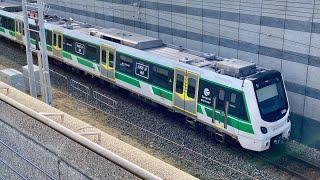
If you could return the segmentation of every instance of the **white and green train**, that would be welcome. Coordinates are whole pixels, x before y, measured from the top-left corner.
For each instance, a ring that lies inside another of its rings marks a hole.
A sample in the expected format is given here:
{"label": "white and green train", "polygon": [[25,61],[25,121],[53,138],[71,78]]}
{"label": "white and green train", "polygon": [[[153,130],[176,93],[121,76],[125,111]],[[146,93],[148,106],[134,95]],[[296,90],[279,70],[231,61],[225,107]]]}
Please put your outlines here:
{"label": "white and green train", "polygon": [[[262,151],[267,150],[274,139],[281,138],[289,138],[291,125],[289,118],[289,106],[282,76],[280,72],[256,67],[255,64],[239,60],[218,58],[210,54],[203,54],[180,48],[164,45],[161,40],[132,33],[121,30],[96,27],[79,22],[59,18],[55,16],[47,16],[46,26],[47,47],[48,55],[64,63],[79,69],[153,101],[185,116],[188,122],[201,123],[209,130],[215,133],[219,140],[223,140],[225,136],[233,138],[244,148],[255,151]],[[0,9],[0,35],[19,43],[24,43],[22,16],[20,12],[13,12],[20,8],[7,8]],[[33,33],[31,42],[34,47],[38,43]],[[34,20],[29,21],[34,24]]]}

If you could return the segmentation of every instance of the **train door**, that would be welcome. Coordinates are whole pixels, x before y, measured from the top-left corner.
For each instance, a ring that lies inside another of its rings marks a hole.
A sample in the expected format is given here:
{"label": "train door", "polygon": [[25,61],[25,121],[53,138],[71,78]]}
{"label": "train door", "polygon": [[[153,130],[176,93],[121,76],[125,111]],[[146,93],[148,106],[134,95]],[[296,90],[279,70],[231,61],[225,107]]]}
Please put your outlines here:
{"label": "train door", "polygon": [[21,21],[17,19],[15,19],[15,32],[16,40],[21,41],[19,42],[23,42],[24,30],[24,23]]}
{"label": "train door", "polygon": [[104,45],[100,47],[100,51],[101,69],[101,75],[106,78],[110,80],[115,80],[115,74],[116,56],[116,48],[106,45]]}
{"label": "train door", "polygon": [[199,86],[199,74],[194,73],[183,69],[176,68],[174,72],[174,99],[173,106],[177,109],[187,113],[191,115],[196,116],[197,112],[197,102],[198,96],[197,98]]}
{"label": "train door", "polygon": [[52,51],[53,55],[58,58],[61,59],[63,58],[63,35],[62,33],[57,31],[53,31],[52,34],[52,48],[53,46]]}

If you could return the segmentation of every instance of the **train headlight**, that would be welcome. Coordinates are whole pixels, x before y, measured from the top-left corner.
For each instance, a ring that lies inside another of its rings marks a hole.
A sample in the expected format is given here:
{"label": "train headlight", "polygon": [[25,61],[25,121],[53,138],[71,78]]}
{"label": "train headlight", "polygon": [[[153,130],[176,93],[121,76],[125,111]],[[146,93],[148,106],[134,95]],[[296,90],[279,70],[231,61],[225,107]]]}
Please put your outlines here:
{"label": "train headlight", "polygon": [[268,131],[266,127],[260,127],[261,132],[264,134],[268,133]]}

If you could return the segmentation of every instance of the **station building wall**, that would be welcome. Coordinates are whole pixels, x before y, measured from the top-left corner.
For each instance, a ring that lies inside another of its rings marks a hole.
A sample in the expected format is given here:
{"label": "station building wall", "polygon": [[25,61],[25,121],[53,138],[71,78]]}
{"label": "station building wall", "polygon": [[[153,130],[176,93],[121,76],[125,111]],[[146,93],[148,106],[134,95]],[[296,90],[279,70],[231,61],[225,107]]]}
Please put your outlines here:
{"label": "station building wall", "polygon": [[65,0],[46,0],[50,5],[50,11],[61,16],[105,27],[114,27],[162,39],[166,43],[177,45],[196,50],[216,54],[223,57],[240,59],[253,62],[261,66],[281,71],[285,79],[292,112],[291,117],[293,124],[293,138],[311,144],[320,146],[320,50],[320,2],[315,0],[185,0]]}

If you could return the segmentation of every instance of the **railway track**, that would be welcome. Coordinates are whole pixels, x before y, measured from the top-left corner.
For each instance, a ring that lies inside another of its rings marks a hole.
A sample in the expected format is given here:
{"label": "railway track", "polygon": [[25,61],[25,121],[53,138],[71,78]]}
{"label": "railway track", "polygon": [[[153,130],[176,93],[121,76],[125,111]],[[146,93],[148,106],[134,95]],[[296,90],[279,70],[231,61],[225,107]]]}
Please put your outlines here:
{"label": "railway track", "polygon": [[[95,113],[100,113],[103,115],[103,119],[94,119],[103,121],[104,125],[121,131],[121,139],[125,136],[137,140],[143,145],[147,147],[148,153],[152,149],[152,154],[159,156],[167,162],[171,162],[174,166],[178,166],[179,168],[192,174],[193,175],[202,179],[255,179],[246,171],[240,169],[236,166],[232,166],[224,161],[218,158],[213,154],[204,153],[203,151],[198,151],[188,144],[197,144],[194,142],[187,142],[195,140],[194,138],[187,137],[197,133],[189,129],[186,135],[181,128],[181,132],[174,131],[177,133],[169,133],[165,131],[159,132],[155,130],[161,130],[160,126],[163,126],[170,128],[176,128],[181,125],[179,121],[177,121],[173,125],[171,121],[162,121],[163,117],[162,116],[164,108],[158,110],[146,106],[147,104],[142,103],[129,95],[117,90],[108,89],[109,85],[103,84],[95,83],[95,79],[68,68],[63,70],[58,64],[50,64],[51,68],[59,73],[60,73],[78,81],[108,95],[114,95],[117,100],[123,100],[119,104],[119,111],[115,112],[119,115],[116,116],[112,113],[107,113],[98,109],[88,103],[73,97],[63,91],[64,92],[57,92],[57,88],[54,92],[60,96],[63,95],[64,101],[77,101],[76,111],[82,114],[84,113],[79,111],[85,106]],[[9,61],[5,63],[6,62],[1,61],[1,52],[0,55],[0,68],[9,68],[20,69],[21,65],[24,65],[19,58],[15,58],[13,53],[9,53]],[[171,135],[180,135],[180,133],[187,139],[186,142],[181,138],[177,139],[171,137]],[[171,118],[177,120],[172,116],[177,117],[172,113],[168,112],[163,116],[167,118],[171,116]],[[223,147],[218,145],[215,151],[222,152]],[[205,139],[197,136],[199,141],[199,146]],[[160,127],[154,127],[154,129],[146,128],[149,126],[155,126],[155,125]],[[207,149],[212,147],[213,143],[211,142],[210,147],[201,147]],[[129,122],[126,117],[130,115],[131,117]],[[153,114],[149,114],[148,110],[152,110]],[[53,84],[53,88],[56,88],[57,84]],[[150,120],[150,115],[155,116]],[[14,52],[18,51],[16,48]],[[91,120],[89,123],[93,124]],[[55,81],[59,83],[63,82]]]}
{"label": "railway track", "polygon": [[307,180],[313,180],[320,179],[320,164],[318,163],[307,160],[302,157],[293,154],[287,153],[284,149],[284,152],[278,149],[276,150],[272,150],[267,152],[259,153],[253,153],[253,155],[266,162],[270,164],[271,164],[278,169],[286,172],[296,178]]}
{"label": "railway track", "polygon": [[[202,179],[220,179],[223,177],[229,177],[231,179],[239,179],[242,175],[242,179],[288,179],[292,177],[299,177],[298,175],[290,174],[293,176],[288,176],[282,172],[274,172],[275,170],[260,170],[256,168],[256,165],[252,164],[247,165],[251,157],[247,157],[247,151],[242,152],[234,151],[224,147],[220,144],[216,145],[206,135],[202,136],[193,131],[187,130],[184,126],[183,128],[174,116],[167,112],[168,115],[163,115],[163,113],[156,109],[150,110],[157,117],[154,119],[148,114],[149,108],[137,101],[133,102],[128,98],[129,96],[121,94],[116,91],[104,88],[103,92],[112,95],[117,96],[116,99],[124,102],[123,103],[119,109],[129,106],[133,106],[130,109],[120,112],[119,117],[124,120],[125,114],[130,115],[130,122],[119,123],[119,119],[115,119],[104,123],[108,126],[111,126],[121,130],[125,134],[133,137],[153,149],[165,154],[171,160],[173,159],[181,168]],[[70,73],[72,71],[66,71],[65,73],[70,75],[80,81],[90,85],[97,86],[92,80],[83,80],[83,76],[78,74]],[[233,168],[230,169],[217,166],[217,164],[224,164]],[[134,108],[143,110],[133,113]],[[149,120],[145,121],[140,121],[143,116]],[[62,70],[54,66],[50,66],[55,70]],[[155,136],[150,137],[150,132],[155,133]],[[13,61],[11,63],[17,59],[9,56]],[[147,130],[148,132],[142,132],[141,129]],[[171,142],[165,141],[163,137]],[[218,172],[222,172],[219,174],[214,174]],[[233,176],[227,174],[235,174]],[[132,103],[129,105],[126,103]],[[171,118],[173,120],[167,120]],[[282,171],[286,172],[284,169]]]}

